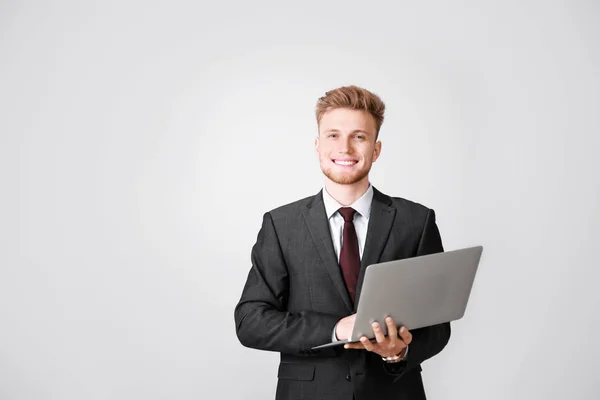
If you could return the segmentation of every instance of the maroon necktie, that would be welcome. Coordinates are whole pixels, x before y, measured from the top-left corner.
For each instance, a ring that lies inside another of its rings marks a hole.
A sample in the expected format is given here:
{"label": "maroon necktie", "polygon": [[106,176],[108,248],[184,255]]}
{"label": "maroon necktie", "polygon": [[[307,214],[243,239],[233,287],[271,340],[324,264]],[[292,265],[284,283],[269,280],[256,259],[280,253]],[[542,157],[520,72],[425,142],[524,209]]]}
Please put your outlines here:
{"label": "maroon necktie", "polygon": [[360,267],[360,256],[357,236],[353,222],[353,217],[356,211],[354,209],[347,207],[343,207],[338,210],[344,219],[344,224],[342,241],[342,245],[339,262],[347,288],[354,303],[355,300],[355,293]]}

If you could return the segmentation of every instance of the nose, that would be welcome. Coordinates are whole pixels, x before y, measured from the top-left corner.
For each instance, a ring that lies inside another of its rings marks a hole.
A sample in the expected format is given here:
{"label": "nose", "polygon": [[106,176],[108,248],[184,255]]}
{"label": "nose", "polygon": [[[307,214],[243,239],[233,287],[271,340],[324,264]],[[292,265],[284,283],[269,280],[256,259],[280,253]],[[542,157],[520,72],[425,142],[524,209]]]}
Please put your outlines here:
{"label": "nose", "polygon": [[345,138],[339,141],[340,145],[339,150],[340,153],[350,153],[351,151],[351,144],[350,139],[349,137],[345,137]]}

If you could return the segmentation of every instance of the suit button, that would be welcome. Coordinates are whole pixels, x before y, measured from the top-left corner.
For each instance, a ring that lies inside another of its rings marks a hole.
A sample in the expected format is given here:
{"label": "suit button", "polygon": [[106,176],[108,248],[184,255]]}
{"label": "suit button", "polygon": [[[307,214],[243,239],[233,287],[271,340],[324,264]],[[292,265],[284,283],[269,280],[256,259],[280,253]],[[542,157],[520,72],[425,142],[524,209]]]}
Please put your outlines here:
{"label": "suit button", "polygon": [[347,381],[351,381],[351,376],[349,373],[347,376],[346,374],[346,379]]}

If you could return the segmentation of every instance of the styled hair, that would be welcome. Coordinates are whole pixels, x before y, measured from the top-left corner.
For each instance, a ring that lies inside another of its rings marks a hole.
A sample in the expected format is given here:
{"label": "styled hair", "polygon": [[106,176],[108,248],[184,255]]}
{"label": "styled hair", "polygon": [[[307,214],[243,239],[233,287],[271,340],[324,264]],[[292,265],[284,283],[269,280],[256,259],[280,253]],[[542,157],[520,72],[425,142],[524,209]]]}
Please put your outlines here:
{"label": "styled hair", "polygon": [[327,112],[336,109],[343,108],[355,110],[362,110],[366,111],[374,118],[376,126],[376,135],[377,137],[384,120],[385,105],[379,96],[363,88],[352,85],[337,88],[326,92],[325,95],[318,100],[316,106],[316,114],[317,124],[319,124],[323,115]]}

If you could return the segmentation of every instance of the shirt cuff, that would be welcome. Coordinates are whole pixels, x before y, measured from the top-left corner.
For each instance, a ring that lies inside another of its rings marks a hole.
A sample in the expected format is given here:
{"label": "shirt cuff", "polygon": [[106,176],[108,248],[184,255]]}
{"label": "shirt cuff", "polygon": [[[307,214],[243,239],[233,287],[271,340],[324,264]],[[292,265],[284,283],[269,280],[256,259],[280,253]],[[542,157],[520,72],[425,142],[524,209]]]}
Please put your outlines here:
{"label": "shirt cuff", "polygon": [[336,336],[335,332],[336,330],[337,324],[336,322],[336,326],[335,324],[332,332],[332,342],[336,342],[339,341]]}

